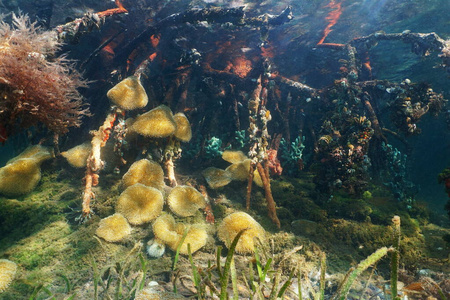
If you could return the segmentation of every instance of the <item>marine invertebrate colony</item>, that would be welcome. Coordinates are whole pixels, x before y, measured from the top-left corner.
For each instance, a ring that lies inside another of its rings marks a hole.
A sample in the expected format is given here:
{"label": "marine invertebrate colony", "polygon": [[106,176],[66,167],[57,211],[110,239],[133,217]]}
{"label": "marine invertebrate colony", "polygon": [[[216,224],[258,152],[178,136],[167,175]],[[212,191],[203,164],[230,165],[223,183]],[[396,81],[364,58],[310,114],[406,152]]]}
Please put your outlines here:
{"label": "marine invertebrate colony", "polygon": [[206,205],[206,201],[202,194],[194,188],[190,186],[185,186],[179,185],[172,189],[168,197],[167,202],[171,210],[177,215],[182,217],[193,216],[199,208],[203,209]]}
{"label": "marine invertebrate colony", "polygon": [[125,110],[132,110],[137,108],[141,108],[146,106],[148,102],[148,97],[145,91],[140,82],[139,77],[135,76],[130,76],[120,82],[108,91],[107,95],[110,100],[121,108]]}
{"label": "marine invertebrate colony", "polygon": [[224,218],[222,222],[218,228],[218,236],[220,240],[224,242],[227,247],[229,247],[236,236],[242,229],[247,229],[242,235],[236,246],[236,252],[241,253],[249,253],[254,251],[255,247],[255,238],[258,238],[262,243],[265,238],[265,232],[261,225],[255,220],[251,216],[244,212],[236,212],[231,214]]}
{"label": "marine invertebrate colony", "polygon": [[91,144],[89,143],[83,143],[68,150],[61,153],[61,154],[68,162],[71,166],[77,168],[81,168],[85,167],[91,150]]}
{"label": "marine invertebrate colony", "polygon": [[131,126],[130,129],[144,136],[162,138],[170,136],[176,132],[177,126],[170,108],[164,105],[161,105],[137,117],[135,121]]}
{"label": "marine invertebrate colony", "polygon": [[130,166],[129,170],[125,173],[123,177],[122,182],[125,187],[131,186],[137,183],[140,183],[147,186],[155,188],[161,191],[164,189],[164,173],[160,165],[154,161],[150,161],[146,159],[142,159],[135,162]]}
{"label": "marine invertebrate colony", "polygon": [[5,131],[7,136],[12,134],[16,131],[16,127],[26,128],[37,125],[43,125],[53,132],[60,134],[66,133],[69,127],[77,127],[81,125],[81,118],[89,113],[84,106],[81,95],[77,89],[86,85],[79,73],[64,56],[56,56],[60,45],[51,32],[40,31],[35,23],[31,23],[27,16],[17,16],[13,14],[13,26],[1,21],[0,25],[0,93],[2,101],[0,103],[0,126]]}
{"label": "marine invertebrate colony", "polygon": [[164,202],[162,193],[155,188],[146,186],[140,183],[136,183],[125,190],[120,196],[117,202],[116,211],[120,213],[126,217],[130,224],[139,225],[150,221],[158,217],[162,210]]}
{"label": "marine invertebrate colony", "polygon": [[6,259],[0,259],[0,293],[4,291],[9,286],[13,279],[16,273],[17,267],[16,263]]}
{"label": "marine invertebrate colony", "polygon": [[116,213],[103,219],[99,222],[99,226],[96,231],[96,235],[100,237],[109,242],[118,242],[122,240],[131,233],[131,227],[128,223],[125,217],[119,213]]}
{"label": "marine invertebrate colony", "polygon": [[181,222],[177,223],[172,215],[168,214],[163,214],[156,219],[152,226],[154,235],[155,235],[156,239],[170,247],[174,251],[176,251],[182,239],[184,234],[186,235],[183,243],[180,247],[179,252],[182,254],[188,254],[188,244],[191,244],[191,252],[194,253],[206,244],[208,236],[206,230],[202,224],[197,224],[189,225]]}
{"label": "marine invertebrate colony", "polygon": [[40,167],[42,162],[53,157],[53,153],[48,148],[38,145],[28,147],[28,148],[16,157],[8,161],[6,165],[0,169],[0,194],[11,196],[17,196],[27,194],[33,190],[41,179],[41,174]]}

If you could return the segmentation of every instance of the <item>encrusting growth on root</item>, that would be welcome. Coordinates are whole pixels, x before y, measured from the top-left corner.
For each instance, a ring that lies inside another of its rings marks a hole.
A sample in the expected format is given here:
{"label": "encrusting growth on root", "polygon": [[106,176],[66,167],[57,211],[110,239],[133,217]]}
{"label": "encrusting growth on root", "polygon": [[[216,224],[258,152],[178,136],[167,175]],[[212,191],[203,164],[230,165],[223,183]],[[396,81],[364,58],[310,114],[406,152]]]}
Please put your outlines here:
{"label": "encrusting growth on root", "polygon": [[254,165],[252,164],[250,164],[250,167],[248,181],[247,187],[246,202],[246,209],[249,210],[250,208],[250,202],[251,196],[252,186],[254,175]]}
{"label": "encrusting growth on root", "polygon": [[248,106],[250,114],[249,119],[250,123],[249,127],[250,135],[253,144],[250,148],[249,155],[252,160],[250,166],[247,189],[246,205],[247,211],[250,207],[250,199],[255,165],[261,178],[265,192],[265,196],[267,203],[268,214],[273,223],[280,229],[280,222],[276,213],[276,207],[271,190],[270,181],[270,177],[268,165],[268,155],[267,150],[269,134],[268,136],[267,124],[271,119],[270,111],[266,109],[267,95],[267,89],[263,87],[261,77],[260,77],[249,101]]}
{"label": "encrusting growth on root", "polygon": [[82,210],[82,214],[80,218],[85,219],[89,218],[92,214],[92,211],[90,205],[91,200],[95,198],[95,194],[92,190],[92,187],[98,185],[99,179],[98,173],[104,167],[104,163],[101,159],[101,148],[104,147],[107,141],[108,140],[118,113],[119,108],[112,108],[111,112],[109,113],[104,122],[97,131],[92,131],[93,137],[91,143],[92,147],[91,152],[87,160],[87,166],[85,178],[85,189],[83,195]]}
{"label": "encrusting growth on root", "polygon": [[170,186],[173,187],[177,186],[177,182],[175,177],[174,164],[172,157],[171,156],[164,162],[164,166],[167,172],[167,175]]}
{"label": "encrusting growth on root", "polygon": [[265,160],[264,163],[264,168],[260,162],[256,163],[257,168],[262,180],[265,192],[265,197],[267,202],[268,214],[269,217],[272,221],[277,227],[278,228],[280,228],[280,224],[281,225],[276,213],[276,207],[271,190],[269,171],[267,160]]}

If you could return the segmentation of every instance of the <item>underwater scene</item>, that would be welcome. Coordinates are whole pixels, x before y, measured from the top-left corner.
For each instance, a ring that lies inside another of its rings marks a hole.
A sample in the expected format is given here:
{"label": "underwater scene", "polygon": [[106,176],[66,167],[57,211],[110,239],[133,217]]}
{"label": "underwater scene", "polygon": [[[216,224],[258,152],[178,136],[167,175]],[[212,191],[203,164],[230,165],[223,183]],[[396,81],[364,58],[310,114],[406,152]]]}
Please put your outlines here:
{"label": "underwater scene", "polygon": [[0,0],[0,300],[214,299],[340,299],[365,300],[450,299],[450,89],[450,1],[444,0],[77,0]]}

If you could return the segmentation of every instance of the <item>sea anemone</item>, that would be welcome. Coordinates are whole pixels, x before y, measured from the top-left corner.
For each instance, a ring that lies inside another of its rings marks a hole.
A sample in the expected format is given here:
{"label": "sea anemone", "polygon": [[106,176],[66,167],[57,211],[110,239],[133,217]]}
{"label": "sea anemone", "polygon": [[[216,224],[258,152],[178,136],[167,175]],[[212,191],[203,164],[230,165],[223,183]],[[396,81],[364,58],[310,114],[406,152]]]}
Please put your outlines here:
{"label": "sea anemone", "polygon": [[241,253],[249,253],[254,251],[255,247],[255,239],[258,238],[262,242],[264,242],[265,236],[265,232],[261,225],[255,220],[251,216],[244,212],[236,212],[231,214],[224,218],[218,228],[218,236],[221,241],[229,248],[232,242],[238,233],[243,229],[247,229],[241,236],[237,244],[236,248],[236,252]]}
{"label": "sea anemone", "polygon": [[206,205],[206,201],[202,194],[194,188],[189,186],[179,185],[172,189],[167,199],[167,202],[171,210],[177,215],[182,217],[186,217],[194,215],[198,209],[203,209]]}
{"label": "sea anemone", "polygon": [[228,171],[221,169],[213,167],[210,167],[201,172],[210,187],[214,189],[225,186],[225,185],[229,184],[232,180],[231,175]]}
{"label": "sea anemone", "polygon": [[157,138],[162,138],[170,136],[174,134],[176,130],[177,126],[170,108],[164,105],[161,105],[137,117],[134,122],[130,127],[131,131],[133,131],[145,136]]}
{"label": "sea anemone", "polygon": [[146,159],[141,159],[141,160],[134,162],[130,167],[128,171],[124,175],[122,179],[122,183],[124,187],[128,187],[138,183],[155,188],[161,191],[164,189],[164,172],[160,165],[154,161],[150,161]]}
{"label": "sea anemone", "polygon": [[223,159],[228,162],[232,163],[236,163],[241,162],[247,159],[248,158],[242,151],[230,150],[225,150],[222,154],[222,159]]}
{"label": "sea anemone", "polygon": [[175,220],[172,215],[168,214],[169,213],[164,213],[155,220],[152,226],[155,237],[164,243],[170,246],[173,246],[177,244],[181,238],[186,226],[182,224],[176,224]]}
{"label": "sea anemone", "polygon": [[7,164],[9,164],[20,159],[27,158],[32,158],[39,161],[39,163],[49,158],[48,155],[52,156],[52,151],[47,147],[38,144],[36,145],[32,145],[28,147],[22,152],[17,156],[7,161]]}
{"label": "sea anemone", "polygon": [[127,236],[131,233],[131,227],[127,221],[127,220],[121,213],[116,213],[103,219],[99,221],[99,226],[96,231],[96,235],[100,237],[109,242],[118,242],[123,240]]}
{"label": "sea anemone", "polygon": [[[184,241],[180,248],[179,252],[182,254],[188,254],[188,245],[190,245],[190,249],[191,253],[193,253],[205,246],[208,238],[207,232],[203,225],[199,224],[194,224],[189,227]],[[174,251],[178,248],[181,238],[179,242],[171,246],[169,245]]]}
{"label": "sea anemone", "polygon": [[180,254],[188,254],[188,250],[187,245],[190,244],[191,254],[203,247],[206,243],[208,235],[203,225],[199,224],[189,225],[182,223],[176,223],[172,215],[168,214],[163,214],[154,221],[153,226],[153,232],[156,238],[160,240],[168,246],[174,251],[176,251],[181,240],[186,231],[186,237],[180,249]]}
{"label": "sea anemone", "polygon": [[85,143],[81,144],[61,153],[61,154],[68,162],[71,166],[77,168],[81,168],[86,167],[88,157],[89,157],[91,150],[91,145],[90,141]]}
{"label": "sea anemone", "polygon": [[238,162],[233,163],[229,166],[225,169],[230,175],[233,180],[243,181],[248,180],[251,161],[251,159],[246,159],[246,160]]}
{"label": "sea anemone", "polygon": [[156,188],[146,186],[137,182],[121,193],[117,202],[116,211],[126,217],[130,224],[139,225],[151,221],[160,215],[162,211],[164,202],[162,193]]}
{"label": "sea anemone", "polygon": [[28,148],[18,156],[8,161],[6,166],[0,168],[0,193],[9,196],[17,196],[26,194],[32,191],[36,186],[40,180],[41,177],[40,166],[42,162],[53,157],[53,153],[47,148],[37,145]]}
{"label": "sea anemone", "polygon": [[188,119],[187,118],[184,113],[178,113],[174,115],[174,119],[176,123],[177,127],[176,132],[175,130],[174,136],[178,139],[184,142],[188,142],[191,140],[192,136],[191,126]]}
{"label": "sea anemone", "polygon": [[16,263],[6,259],[0,259],[0,293],[6,290],[14,278],[15,275],[17,270],[17,266]]}
{"label": "sea anemone", "polygon": [[131,110],[145,107],[148,102],[148,97],[141,83],[139,78],[136,76],[131,76],[126,78],[117,84],[107,92],[107,97],[116,105],[125,110]]}

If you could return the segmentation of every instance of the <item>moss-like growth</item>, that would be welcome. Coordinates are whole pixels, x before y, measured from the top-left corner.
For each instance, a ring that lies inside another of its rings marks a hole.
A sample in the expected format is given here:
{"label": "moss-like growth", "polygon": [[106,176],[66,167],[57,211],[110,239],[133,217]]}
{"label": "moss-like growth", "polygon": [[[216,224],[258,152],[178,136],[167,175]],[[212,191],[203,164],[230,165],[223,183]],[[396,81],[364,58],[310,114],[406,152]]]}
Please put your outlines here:
{"label": "moss-like growth", "polygon": [[363,199],[367,200],[372,198],[372,193],[370,191],[366,190],[362,195]]}

